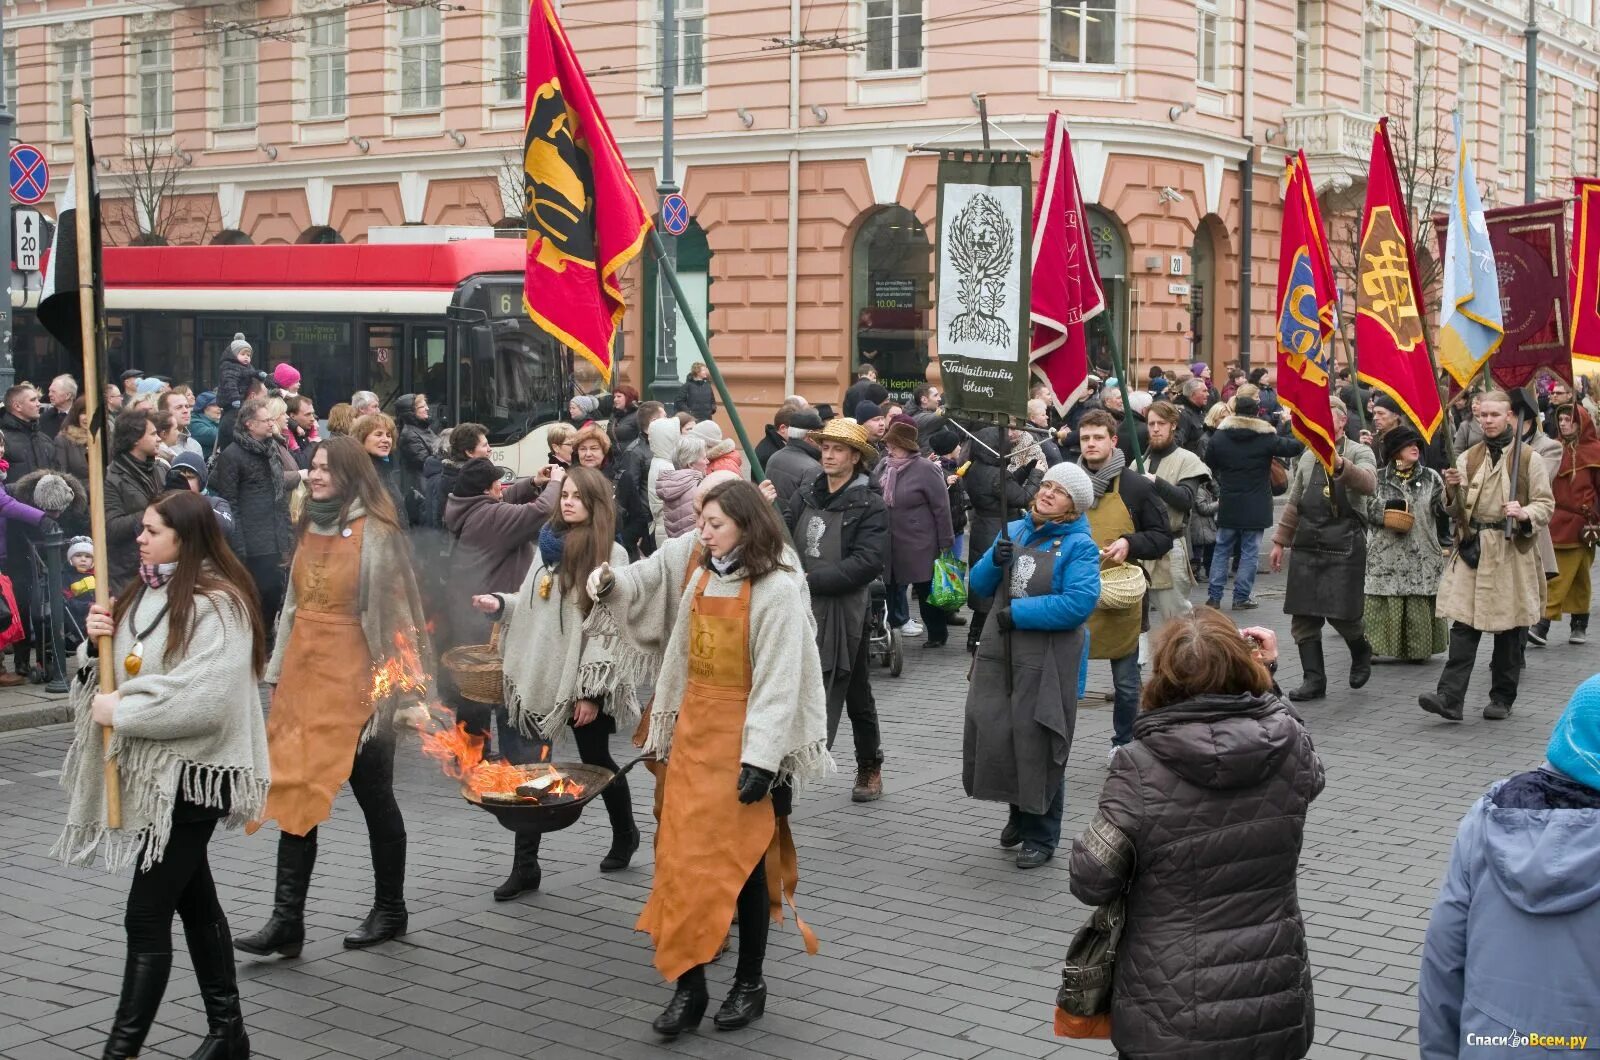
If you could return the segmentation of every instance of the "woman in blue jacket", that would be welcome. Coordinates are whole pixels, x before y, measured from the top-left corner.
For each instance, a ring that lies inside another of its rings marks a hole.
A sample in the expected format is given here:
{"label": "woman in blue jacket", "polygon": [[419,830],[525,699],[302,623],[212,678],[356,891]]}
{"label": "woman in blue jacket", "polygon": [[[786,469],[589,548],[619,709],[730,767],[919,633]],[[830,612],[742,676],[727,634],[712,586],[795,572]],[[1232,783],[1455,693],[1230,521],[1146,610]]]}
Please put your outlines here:
{"label": "woman in blue jacket", "polygon": [[1064,799],[1064,773],[1073,736],[1077,703],[1087,657],[1084,625],[1098,602],[1100,591],[1100,556],[1085,515],[1095,499],[1090,479],[1077,464],[1062,463],[1047,470],[1026,516],[1012,522],[970,572],[970,593],[994,598],[989,621],[978,646],[966,704],[963,779],[969,797],[1010,804],[1010,814],[999,840],[1003,847],[1023,846],[1015,861],[1019,868],[1034,868],[1050,860],[1059,842]]}

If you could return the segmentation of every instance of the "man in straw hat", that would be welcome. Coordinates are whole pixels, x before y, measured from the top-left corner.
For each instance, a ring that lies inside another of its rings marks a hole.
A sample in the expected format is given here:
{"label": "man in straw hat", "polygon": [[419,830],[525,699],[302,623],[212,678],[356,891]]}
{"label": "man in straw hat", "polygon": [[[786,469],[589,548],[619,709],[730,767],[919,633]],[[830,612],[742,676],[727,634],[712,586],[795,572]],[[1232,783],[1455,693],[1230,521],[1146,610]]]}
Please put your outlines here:
{"label": "man in straw hat", "polygon": [[868,610],[873,582],[883,575],[888,551],[888,512],[882,497],[871,488],[869,472],[878,455],[864,428],[850,420],[837,417],[809,436],[820,452],[822,473],[799,488],[785,504],[788,528],[806,575],[817,632],[819,652],[827,694],[828,744],[831,749],[842,714],[848,706],[858,766],[852,798],[856,801],[871,801],[881,796],[882,756],[878,720],[870,686]]}

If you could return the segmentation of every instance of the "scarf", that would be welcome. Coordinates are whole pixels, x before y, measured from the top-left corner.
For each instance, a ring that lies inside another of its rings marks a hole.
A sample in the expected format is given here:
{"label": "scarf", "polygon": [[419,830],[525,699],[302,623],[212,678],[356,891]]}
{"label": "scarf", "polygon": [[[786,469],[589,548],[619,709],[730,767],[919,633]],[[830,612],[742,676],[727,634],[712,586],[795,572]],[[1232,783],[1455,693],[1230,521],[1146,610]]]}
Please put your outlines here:
{"label": "scarf", "polygon": [[9,470],[10,464],[8,460],[0,456],[0,477],[3,477]]}
{"label": "scarf", "polygon": [[540,532],[538,543],[542,562],[547,568],[553,568],[559,565],[564,551],[565,539],[565,531],[556,531],[550,523],[546,522]]}
{"label": "scarf", "polygon": [[909,465],[911,461],[918,458],[916,454],[900,456],[888,456],[883,463],[885,468],[881,481],[881,485],[886,506],[890,508],[895,507],[895,486],[898,474],[902,469]]}
{"label": "scarf", "polygon": [[1080,457],[1080,465],[1090,475],[1096,506],[1112,484],[1120,475],[1126,467],[1124,453],[1118,448],[1113,448],[1110,455],[1099,470],[1091,469]]}
{"label": "scarf", "polygon": [[719,558],[711,555],[708,550],[705,554],[708,565],[719,575],[728,576],[740,567],[741,563],[740,549],[736,548],[727,555]]}
{"label": "scarf", "polygon": [[176,571],[177,562],[154,565],[141,563],[138,568],[139,577],[145,585],[153,589],[159,589],[166,585]]}
{"label": "scarf", "polygon": [[324,500],[309,498],[304,502],[304,511],[314,525],[324,530],[336,527],[344,507],[344,498],[335,497]]}
{"label": "scarf", "polygon": [[1485,436],[1483,440],[1490,458],[1492,466],[1498,464],[1504,452],[1512,441],[1515,433],[1514,429],[1508,429],[1496,437]]}

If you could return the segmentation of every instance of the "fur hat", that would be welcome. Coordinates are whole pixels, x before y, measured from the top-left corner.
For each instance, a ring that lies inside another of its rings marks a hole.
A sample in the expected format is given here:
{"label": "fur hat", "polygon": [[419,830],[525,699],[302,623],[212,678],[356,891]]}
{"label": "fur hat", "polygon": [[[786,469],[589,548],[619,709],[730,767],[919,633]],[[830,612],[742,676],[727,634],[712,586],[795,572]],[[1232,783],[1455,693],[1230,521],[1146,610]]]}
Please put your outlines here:
{"label": "fur hat", "polygon": [[857,450],[864,458],[864,465],[869,467],[876,462],[878,454],[862,425],[840,417],[828,420],[821,430],[811,435],[809,440],[819,445],[826,440],[846,444]]}
{"label": "fur hat", "polygon": [[928,440],[930,449],[937,455],[944,457],[954,453],[959,447],[961,442],[959,433],[947,424],[943,424],[937,429]]}
{"label": "fur hat", "polygon": [[1053,465],[1045,471],[1042,481],[1056,484],[1067,492],[1077,512],[1081,514],[1089,512],[1094,503],[1093,485],[1087,473],[1078,465],[1069,461]]}
{"label": "fur hat", "polygon": [[289,389],[298,385],[301,380],[301,373],[290,364],[286,362],[277,365],[272,372],[272,378],[276,386],[281,389]]}
{"label": "fur hat", "polygon": [[78,555],[87,555],[92,558],[94,554],[94,545],[91,537],[85,536],[74,537],[69,543],[66,552],[66,556],[69,561]]}
{"label": "fur hat", "polygon": [[725,438],[719,425],[714,420],[703,420],[698,422],[691,428],[691,432],[697,434],[707,441],[707,459],[716,459],[734,451],[736,446],[733,440]]}
{"label": "fur hat", "polygon": [[75,496],[73,489],[60,475],[48,474],[39,479],[34,488],[33,499],[34,505],[45,512],[58,514],[72,506]]}
{"label": "fur hat", "polygon": [[1425,442],[1417,431],[1408,423],[1402,423],[1381,434],[1378,439],[1381,463],[1387,464],[1395,460],[1401,450],[1409,446],[1416,446],[1421,450],[1425,448]]}
{"label": "fur hat", "polygon": [[913,452],[920,449],[918,431],[914,421],[909,417],[897,415],[886,431],[884,438],[884,444]]}

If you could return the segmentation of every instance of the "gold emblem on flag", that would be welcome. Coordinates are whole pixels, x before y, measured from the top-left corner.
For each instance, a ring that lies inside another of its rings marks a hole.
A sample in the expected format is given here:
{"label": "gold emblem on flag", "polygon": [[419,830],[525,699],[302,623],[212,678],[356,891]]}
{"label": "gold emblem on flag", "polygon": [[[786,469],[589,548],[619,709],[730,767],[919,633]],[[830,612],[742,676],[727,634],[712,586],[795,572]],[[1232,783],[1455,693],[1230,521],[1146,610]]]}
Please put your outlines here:
{"label": "gold emblem on flag", "polygon": [[556,272],[564,271],[566,261],[574,261],[593,269],[595,261],[592,194],[594,181],[591,160],[575,115],[567,106],[558,79],[553,78],[534,90],[525,137],[524,187],[528,250],[536,255],[538,262]]}
{"label": "gold emblem on flag", "polygon": [[1389,207],[1381,206],[1372,210],[1359,250],[1359,279],[1357,293],[1357,313],[1377,322],[1389,332],[1399,350],[1406,351],[1415,348],[1424,337],[1415,293],[1413,289],[1406,241]]}

